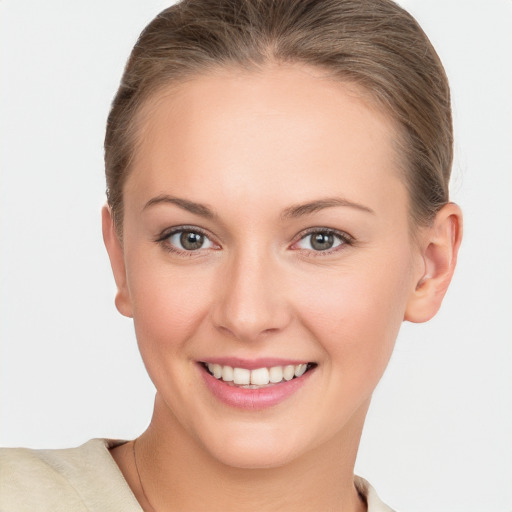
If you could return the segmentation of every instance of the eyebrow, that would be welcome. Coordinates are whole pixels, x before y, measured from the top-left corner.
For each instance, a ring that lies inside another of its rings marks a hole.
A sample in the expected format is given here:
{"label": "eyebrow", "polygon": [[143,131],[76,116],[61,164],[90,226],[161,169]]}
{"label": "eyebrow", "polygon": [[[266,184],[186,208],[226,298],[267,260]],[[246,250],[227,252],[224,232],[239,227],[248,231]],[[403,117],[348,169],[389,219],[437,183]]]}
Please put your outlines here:
{"label": "eyebrow", "polygon": [[285,209],[282,214],[282,218],[295,218],[311,214],[326,208],[337,207],[350,207],[368,213],[375,214],[374,210],[366,206],[338,197],[334,197],[332,198],[327,198],[296,205],[293,205]]}
{"label": "eyebrow", "polygon": [[[337,207],[350,207],[368,213],[375,214],[374,210],[366,206],[342,198],[334,197],[330,198],[321,199],[301,204],[293,205],[285,209],[281,215],[282,219],[295,218],[311,214],[326,208]],[[212,219],[217,217],[213,210],[206,205],[181,198],[163,194],[149,200],[143,207],[143,211],[152,206],[159,204],[172,204],[192,213],[203,217]]]}
{"label": "eyebrow", "polygon": [[152,206],[159,204],[172,204],[192,213],[207,218],[215,218],[216,214],[208,206],[181,198],[163,194],[149,200],[143,207],[143,211]]}

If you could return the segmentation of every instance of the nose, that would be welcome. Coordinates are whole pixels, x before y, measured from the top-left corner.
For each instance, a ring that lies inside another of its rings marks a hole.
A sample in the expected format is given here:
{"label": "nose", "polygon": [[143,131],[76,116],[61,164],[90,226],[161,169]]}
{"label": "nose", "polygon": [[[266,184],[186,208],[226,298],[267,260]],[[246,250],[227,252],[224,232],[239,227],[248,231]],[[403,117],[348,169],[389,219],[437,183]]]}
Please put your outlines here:
{"label": "nose", "polygon": [[225,272],[221,276],[222,281],[219,285],[215,303],[212,312],[212,317],[215,327],[241,341],[254,341],[266,335],[282,331],[290,322],[292,317],[291,308],[287,298],[284,272],[275,259],[265,254],[259,253],[253,250],[232,257],[226,264]]}

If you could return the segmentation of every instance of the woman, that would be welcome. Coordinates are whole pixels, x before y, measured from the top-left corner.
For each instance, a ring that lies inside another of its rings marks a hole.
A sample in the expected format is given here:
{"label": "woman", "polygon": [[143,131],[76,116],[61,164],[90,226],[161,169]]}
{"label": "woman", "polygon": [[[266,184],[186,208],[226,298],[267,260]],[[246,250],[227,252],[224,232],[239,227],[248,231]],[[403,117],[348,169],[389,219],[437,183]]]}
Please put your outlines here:
{"label": "woman", "polygon": [[157,392],[152,423],[134,442],[92,441],[77,449],[54,451],[7,450],[3,454],[2,509],[9,510],[265,510],[388,511],[367,482],[353,476],[357,448],[371,396],[389,360],[402,321],[425,322],[437,312],[453,274],[461,238],[462,213],[448,198],[452,143],[449,89],[442,65],[424,33],[410,15],[388,0],[356,1],[183,1],[160,14],[143,32],[132,53],[109,115],[105,145],[108,204],[103,210],[103,233],[117,286],[116,306],[123,315],[133,317],[140,351]]}

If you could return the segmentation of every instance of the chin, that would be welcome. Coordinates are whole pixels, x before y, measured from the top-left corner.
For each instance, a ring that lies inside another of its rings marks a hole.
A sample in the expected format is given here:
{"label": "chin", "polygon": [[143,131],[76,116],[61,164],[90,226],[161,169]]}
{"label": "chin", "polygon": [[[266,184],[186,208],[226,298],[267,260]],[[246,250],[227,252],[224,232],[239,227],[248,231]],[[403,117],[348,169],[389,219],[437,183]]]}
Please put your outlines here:
{"label": "chin", "polygon": [[278,468],[286,465],[291,462],[294,458],[293,454],[278,453],[265,447],[264,449],[256,448],[237,451],[231,449],[223,450],[219,453],[212,454],[221,464],[238,469],[267,469]]}
{"label": "chin", "polygon": [[210,453],[211,456],[221,463],[232,468],[247,469],[265,469],[282,467],[301,455],[303,450],[289,439],[284,438],[281,436],[273,436],[263,435],[257,432],[234,435],[222,435],[216,442],[208,443],[204,446]]}

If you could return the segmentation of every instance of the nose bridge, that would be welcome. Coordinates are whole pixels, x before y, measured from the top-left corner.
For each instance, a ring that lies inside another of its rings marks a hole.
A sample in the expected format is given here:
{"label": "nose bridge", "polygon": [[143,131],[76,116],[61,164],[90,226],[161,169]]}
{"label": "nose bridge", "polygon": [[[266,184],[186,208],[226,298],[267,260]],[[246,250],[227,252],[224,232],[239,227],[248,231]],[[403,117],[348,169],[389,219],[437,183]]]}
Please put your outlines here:
{"label": "nose bridge", "polygon": [[223,281],[219,286],[219,293],[214,313],[214,323],[219,328],[225,330],[238,339],[247,341],[256,339],[262,334],[282,329],[289,322],[289,315],[287,302],[282,292],[281,273],[276,258],[260,247],[251,246],[235,251],[226,262],[226,267],[222,277]]}

